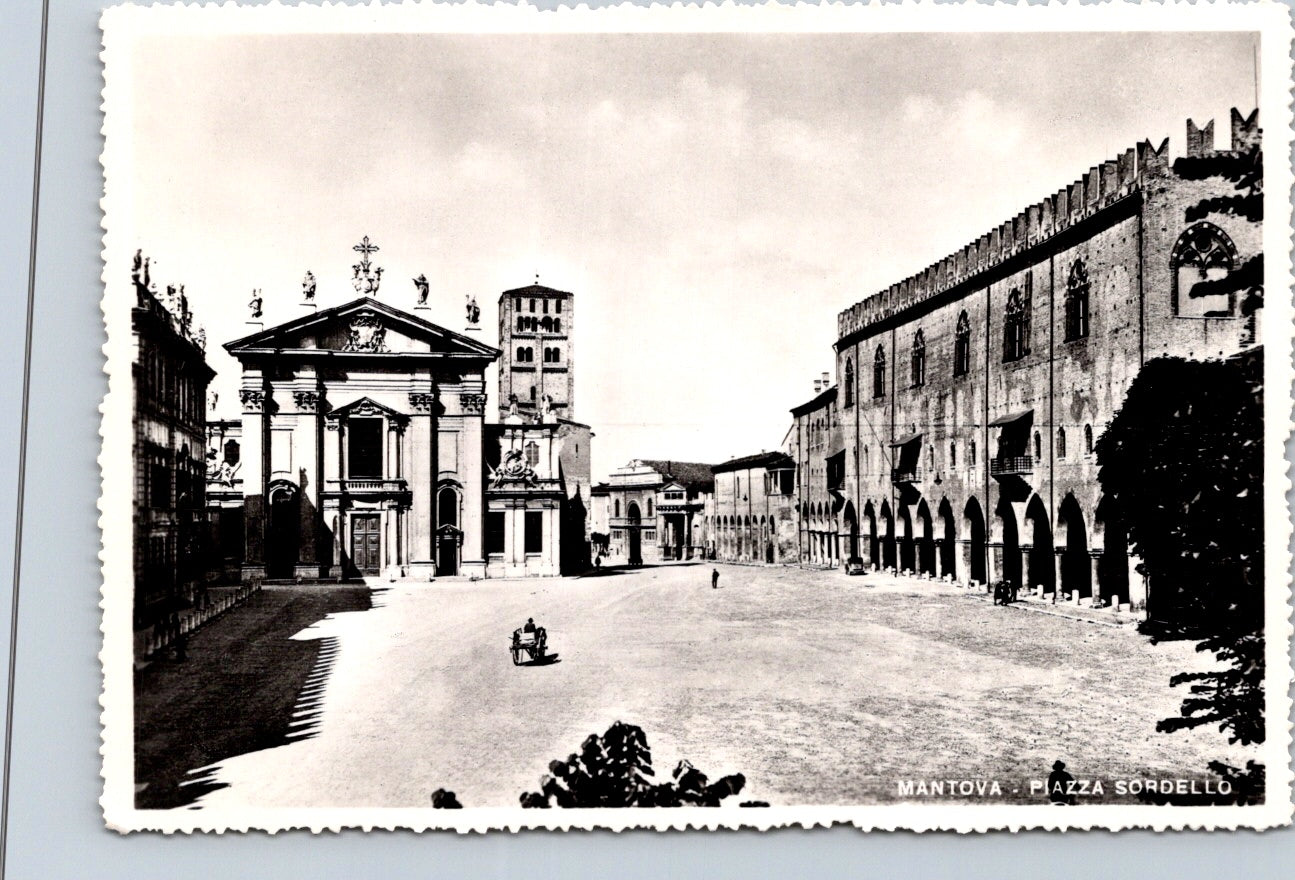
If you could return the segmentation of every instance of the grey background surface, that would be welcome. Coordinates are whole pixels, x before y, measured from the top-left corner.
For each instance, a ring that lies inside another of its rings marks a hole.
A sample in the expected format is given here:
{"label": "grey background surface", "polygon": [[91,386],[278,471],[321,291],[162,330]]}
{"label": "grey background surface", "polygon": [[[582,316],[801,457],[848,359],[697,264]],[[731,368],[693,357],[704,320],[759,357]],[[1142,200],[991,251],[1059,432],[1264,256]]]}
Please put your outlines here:
{"label": "grey background surface", "polygon": [[[951,834],[863,834],[849,828],[729,833],[600,833],[488,835],[377,833],[122,837],[103,829],[99,809],[98,649],[97,408],[105,389],[100,348],[104,340],[99,308],[100,80],[97,0],[51,0],[49,33],[23,537],[7,873],[12,878],[297,877],[581,877],[915,876],[920,877],[1208,876],[1287,877],[1295,860],[1295,832],[1202,834],[1094,833],[962,836]],[[18,442],[40,19],[40,0],[5,0],[0,15],[0,99],[5,145],[0,154],[0,309],[0,461],[0,570],[9,571]],[[0,604],[0,650],[8,651],[8,590]]]}

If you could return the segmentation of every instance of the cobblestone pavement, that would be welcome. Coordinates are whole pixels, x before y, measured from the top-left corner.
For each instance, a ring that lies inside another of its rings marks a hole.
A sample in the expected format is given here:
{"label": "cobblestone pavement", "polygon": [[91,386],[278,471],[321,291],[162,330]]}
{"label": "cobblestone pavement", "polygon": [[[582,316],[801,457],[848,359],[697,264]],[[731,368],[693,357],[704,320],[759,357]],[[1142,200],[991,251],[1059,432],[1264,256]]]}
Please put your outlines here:
{"label": "cobblestone pavement", "polygon": [[[679,563],[572,579],[376,584],[372,610],[335,614],[296,635],[298,641],[327,643],[326,659],[310,673],[292,730],[283,744],[230,758],[217,767],[200,806],[426,806],[435,788],[453,789],[464,806],[513,806],[521,792],[535,789],[550,760],[575,752],[583,738],[619,719],[645,728],[659,775],[684,757],[709,774],[743,772],[750,782],[742,795],[779,805],[889,802],[898,799],[900,782],[943,779],[996,780],[1004,800],[1032,801],[1028,786],[1061,758],[1077,778],[1201,777],[1209,759],[1242,759],[1213,729],[1156,734],[1155,721],[1175,714],[1183,695],[1167,688],[1172,673],[1210,663],[1187,642],[1152,644],[1134,630],[1003,608],[947,584],[888,576],[719,565],[719,590],[710,589],[711,564]],[[558,663],[515,668],[508,653],[509,634],[530,615],[547,628]]]}

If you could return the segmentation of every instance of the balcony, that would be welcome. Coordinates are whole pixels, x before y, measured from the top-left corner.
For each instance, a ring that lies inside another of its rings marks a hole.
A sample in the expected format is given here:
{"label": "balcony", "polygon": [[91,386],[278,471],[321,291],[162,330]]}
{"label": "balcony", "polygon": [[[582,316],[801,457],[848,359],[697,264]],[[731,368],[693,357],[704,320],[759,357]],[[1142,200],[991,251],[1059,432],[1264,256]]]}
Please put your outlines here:
{"label": "balcony", "polygon": [[406,480],[402,479],[368,478],[352,478],[341,480],[326,480],[326,491],[332,493],[363,494],[404,494],[410,492]]}
{"label": "balcony", "polygon": [[1010,456],[993,458],[990,462],[990,474],[995,477],[1002,476],[1019,476],[1032,474],[1034,461],[1033,456]]}
{"label": "balcony", "polygon": [[891,472],[891,481],[895,484],[911,484],[921,481],[921,469],[917,467],[909,468],[893,468]]}

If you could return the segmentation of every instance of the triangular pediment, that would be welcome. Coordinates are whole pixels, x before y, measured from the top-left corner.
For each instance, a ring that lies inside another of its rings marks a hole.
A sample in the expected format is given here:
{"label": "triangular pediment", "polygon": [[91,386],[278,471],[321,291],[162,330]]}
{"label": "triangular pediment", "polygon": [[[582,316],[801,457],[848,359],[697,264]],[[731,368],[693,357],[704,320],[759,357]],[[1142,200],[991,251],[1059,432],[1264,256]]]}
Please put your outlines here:
{"label": "triangular pediment", "polygon": [[408,414],[399,412],[366,396],[341,406],[336,407],[329,411],[327,418],[332,419],[353,416],[384,416],[395,422],[403,422],[409,419]]}
{"label": "triangular pediment", "polygon": [[438,355],[460,357],[496,359],[501,351],[475,339],[449,330],[369,297],[364,297],[345,304],[311,313],[225,344],[226,350],[236,357],[252,354],[324,351],[347,355],[379,356]]}

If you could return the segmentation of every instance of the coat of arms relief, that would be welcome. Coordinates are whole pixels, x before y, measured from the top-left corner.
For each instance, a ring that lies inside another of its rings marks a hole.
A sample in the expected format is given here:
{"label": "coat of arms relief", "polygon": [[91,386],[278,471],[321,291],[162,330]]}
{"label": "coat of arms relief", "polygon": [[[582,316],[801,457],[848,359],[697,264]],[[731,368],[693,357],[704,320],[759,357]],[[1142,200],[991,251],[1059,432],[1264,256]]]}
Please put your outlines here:
{"label": "coat of arms relief", "polygon": [[348,339],[342,350],[348,352],[369,352],[380,353],[389,351],[385,343],[385,335],[386,329],[374,313],[365,311],[358,314],[350,323]]}

